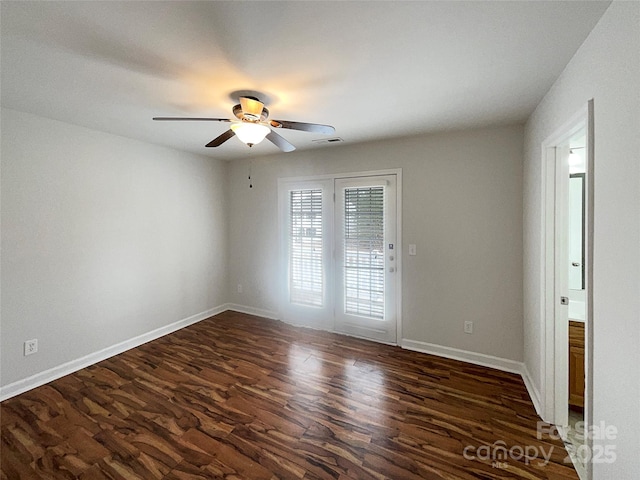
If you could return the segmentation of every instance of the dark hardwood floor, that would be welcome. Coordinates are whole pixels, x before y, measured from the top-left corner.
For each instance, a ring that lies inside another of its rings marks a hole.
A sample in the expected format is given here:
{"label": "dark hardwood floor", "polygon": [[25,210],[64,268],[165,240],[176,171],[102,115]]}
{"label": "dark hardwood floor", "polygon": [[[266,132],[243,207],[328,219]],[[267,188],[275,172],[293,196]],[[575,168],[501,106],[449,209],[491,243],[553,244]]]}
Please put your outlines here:
{"label": "dark hardwood floor", "polygon": [[[538,420],[521,378],[517,375],[329,333],[291,327],[282,323],[228,311],[1,403],[1,479],[225,479],[232,480],[263,479],[578,479],[560,441],[548,437],[536,438]],[[546,465],[543,456],[552,451],[551,460]]]}

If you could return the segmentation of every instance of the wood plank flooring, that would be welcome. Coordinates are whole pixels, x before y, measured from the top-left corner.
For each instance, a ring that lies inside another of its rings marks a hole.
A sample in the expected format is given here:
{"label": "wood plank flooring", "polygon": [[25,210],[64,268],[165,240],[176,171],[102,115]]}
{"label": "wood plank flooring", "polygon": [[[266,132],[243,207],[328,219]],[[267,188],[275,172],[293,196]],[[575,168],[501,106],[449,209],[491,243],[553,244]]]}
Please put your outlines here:
{"label": "wood plank flooring", "polygon": [[[232,312],[226,312],[8,400],[1,404],[1,479],[29,479],[214,479],[241,480],[306,479],[364,480],[443,479],[579,479],[571,465],[563,462],[567,454],[561,442],[547,436],[536,439],[537,417],[520,376],[329,333],[291,327],[283,323]],[[545,466],[543,455],[552,450],[551,459]]]}

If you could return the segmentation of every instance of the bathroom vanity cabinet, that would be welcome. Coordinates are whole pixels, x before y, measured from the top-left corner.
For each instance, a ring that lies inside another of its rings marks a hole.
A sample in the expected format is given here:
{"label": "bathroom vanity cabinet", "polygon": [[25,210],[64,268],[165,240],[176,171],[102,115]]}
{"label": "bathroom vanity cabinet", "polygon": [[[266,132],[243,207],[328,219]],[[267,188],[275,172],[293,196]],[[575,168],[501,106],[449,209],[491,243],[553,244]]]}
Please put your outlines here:
{"label": "bathroom vanity cabinet", "polygon": [[585,375],[585,331],[583,322],[569,320],[569,406],[584,408]]}

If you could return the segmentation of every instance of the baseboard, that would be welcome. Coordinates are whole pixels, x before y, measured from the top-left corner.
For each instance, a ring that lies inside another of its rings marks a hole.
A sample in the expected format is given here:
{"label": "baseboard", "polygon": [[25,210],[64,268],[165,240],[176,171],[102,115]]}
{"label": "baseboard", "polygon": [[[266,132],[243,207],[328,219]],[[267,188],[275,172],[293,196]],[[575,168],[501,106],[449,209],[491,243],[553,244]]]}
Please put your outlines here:
{"label": "baseboard", "polygon": [[403,339],[400,346],[407,349],[461,361],[520,375],[524,383],[535,409],[536,413],[540,416],[541,409],[540,396],[524,363],[512,360],[474,352],[438,345],[413,340]]}
{"label": "baseboard", "polygon": [[229,309],[227,305],[221,305],[143,334],[90,354],[9,384],[0,388],[0,402],[40,386],[121,353],[191,325]]}
{"label": "baseboard", "polygon": [[401,343],[402,348],[430,354],[492,368],[511,373],[521,374],[523,363],[512,360],[479,353],[471,352],[459,349],[418,341],[403,339]]}
{"label": "baseboard", "polygon": [[[277,312],[237,304],[227,303],[130,339],[80,358],[52,368],[16,382],[0,387],[0,402],[10,398],[116,355],[228,310],[258,316],[275,320],[281,320]],[[406,349],[452,359],[483,366],[521,375],[537,414],[540,416],[541,408],[540,396],[524,363],[498,357],[407,339],[403,339],[400,346]]]}
{"label": "baseboard", "polygon": [[541,396],[535,385],[531,376],[525,364],[523,362],[521,375],[533,404],[536,412],[538,416],[542,418],[542,409]]}
{"label": "baseboard", "polygon": [[273,312],[273,311],[246,306],[230,303],[224,305],[225,310],[230,310],[238,312],[262,317],[274,320],[281,320],[281,319],[277,312]]}

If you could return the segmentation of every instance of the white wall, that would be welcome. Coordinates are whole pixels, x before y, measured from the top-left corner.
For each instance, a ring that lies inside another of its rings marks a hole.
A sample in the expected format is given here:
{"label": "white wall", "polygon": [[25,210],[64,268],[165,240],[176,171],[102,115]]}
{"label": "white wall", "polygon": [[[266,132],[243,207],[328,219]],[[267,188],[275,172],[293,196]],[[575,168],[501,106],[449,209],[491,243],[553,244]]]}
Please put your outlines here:
{"label": "white wall", "polygon": [[595,114],[594,271],[594,353],[594,423],[605,422],[618,428],[618,438],[612,442],[616,446],[617,460],[612,464],[597,463],[594,467],[594,479],[623,479],[640,478],[640,462],[637,455],[640,442],[640,378],[637,367],[640,361],[640,2],[614,2],[607,11],[530,118],[525,128],[524,205],[524,314],[525,362],[538,390],[542,383],[542,357],[539,349],[543,300],[540,295],[542,250],[541,226],[542,212],[541,143],[593,97]]}
{"label": "white wall", "polygon": [[[226,165],[218,160],[175,151],[3,108],[1,151],[2,156],[1,203],[2,239],[1,276],[1,381],[4,386],[223,304],[227,293],[226,270],[227,229],[226,204]],[[38,338],[39,353],[26,357],[22,355],[23,341]]]}
{"label": "white wall", "polygon": [[[402,268],[403,337],[412,341],[439,345],[519,361],[523,359],[522,313],[522,126],[510,126],[383,141],[353,146],[335,146],[323,149],[272,156],[255,160],[252,167],[253,189],[248,188],[249,161],[233,161],[230,167],[229,226],[230,302],[273,312],[278,310],[277,280],[273,274],[277,270],[279,249],[277,225],[277,178],[364,171],[394,168],[403,168],[403,247],[405,251]],[[463,334],[464,320],[474,321],[474,335]],[[408,257],[407,250],[410,243],[417,244],[417,256]],[[236,284],[243,284],[243,294],[236,293]]]}

